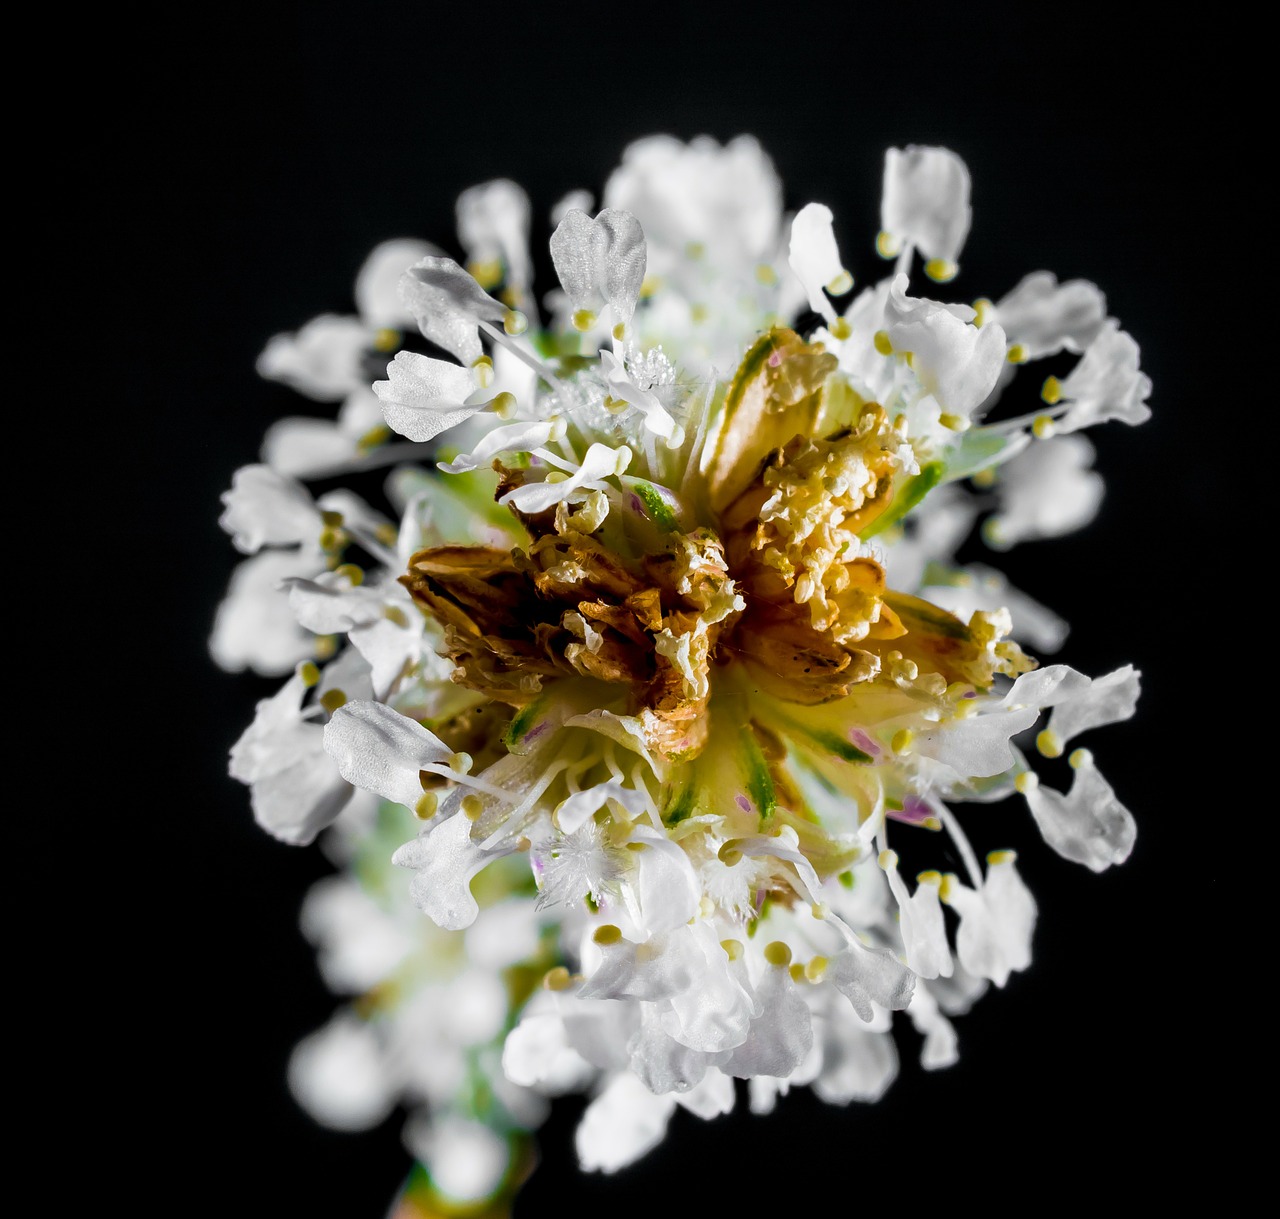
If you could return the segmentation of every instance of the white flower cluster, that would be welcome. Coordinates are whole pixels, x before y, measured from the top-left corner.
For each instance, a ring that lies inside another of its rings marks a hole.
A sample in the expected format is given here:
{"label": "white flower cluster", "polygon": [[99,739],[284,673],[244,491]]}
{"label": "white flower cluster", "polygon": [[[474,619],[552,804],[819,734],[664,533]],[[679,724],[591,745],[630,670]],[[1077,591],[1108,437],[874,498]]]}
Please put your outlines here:
{"label": "white flower cluster", "polygon": [[[362,998],[298,1051],[291,1076],[301,1101],[322,1120],[349,1128],[379,1121],[398,1097],[418,1109],[407,1134],[441,1198],[479,1200],[511,1186],[513,1134],[537,1123],[540,1097],[585,1090],[594,1095],[577,1134],[583,1167],[614,1171],[658,1143],[676,1105],[708,1119],[734,1106],[734,1079],[747,1079],[754,1112],[804,1083],[831,1104],[877,1100],[897,1073],[892,1013],[902,1011],[924,1036],[923,1065],[944,1068],[958,1057],[953,1018],[1030,962],[1036,906],[1007,850],[977,859],[953,808],[1021,793],[1047,844],[1098,872],[1129,856],[1135,824],[1083,748],[1069,754],[1075,777],[1065,795],[1038,780],[1025,750],[1058,759],[1078,735],[1132,715],[1140,686],[1132,667],[1093,680],[1062,664],[1039,668],[1020,646],[1055,651],[1067,625],[988,566],[959,566],[952,557],[984,510],[983,536],[997,549],[1079,528],[1095,515],[1103,489],[1082,427],[1146,419],[1150,382],[1096,286],[1037,271],[995,302],[946,303],[910,293],[915,265],[940,284],[954,278],[971,221],[967,167],[944,148],[889,150],[877,249],[893,272],[855,295],[823,204],[783,214],[781,184],[757,142],[655,138],[629,147],[595,214],[581,192],[556,206],[549,249],[559,281],[541,321],[532,292],[529,200],[506,180],[467,190],[457,208],[466,265],[419,241],[380,245],[357,277],[358,317],[324,316],[268,344],[259,369],[322,401],[344,401],[338,421],[287,419],[269,431],[261,463],[237,471],[221,522],[246,556],[218,613],[211,649],[222,666],[290,677],[234,747],[231,765],[265,830],[301,844],[324,832],[346,871],[310,897],[303,918],[331,985]],[[1044,379],[1036,412],[989,422],[1020,366],[1065,352],[1080,356],[1069,375]],[[346,491],[313,498],[298,479],[401,462],[387,481],[388,515]],[[953,843],[964,873],[903,872],[902,858],[937,858],[930,832]],[[414,814],[418,836],[389,847],[387,827]],[[371,390],[369,360],[404,344]],[[806,307],[821,319],[806,337],[788,328]]]}

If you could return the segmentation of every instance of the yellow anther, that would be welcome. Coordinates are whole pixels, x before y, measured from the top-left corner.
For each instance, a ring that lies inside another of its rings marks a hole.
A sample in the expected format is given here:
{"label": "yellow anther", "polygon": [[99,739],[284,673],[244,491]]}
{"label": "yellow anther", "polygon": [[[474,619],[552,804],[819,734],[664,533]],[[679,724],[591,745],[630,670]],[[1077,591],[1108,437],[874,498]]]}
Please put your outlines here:
{"label": "yellow anther", "polygon": [[1012,863],[1017,859],[1016,852],[1010,849],[1003,849],[990,851],[986,857],[988,865],[993,866]]}
{"label": "yellow anther", "polygon": [[804,966],[798,962],[790,964],[789,971],[793,982],[799,983],[806,980]]}
{"label": "yellow anther", "polygon": [[630,447],[626,445],[623,445],[618,448],[615,468],[615,474],[619,477],[623,475],[629,466],[633,457],[633,453]]}
{"label": "yellow anther", "polygon": [[925,263],[924,269],[926,276],[935,282],[942,283],[948,282],[955,277],[959,269],[958,264],[952,261],[943,259],[932,259]]}
{"label": "yellow anther", "polygon": [[893,736],[890,743],[892,751],[900,754],[906,752],[914,739],[914,734],[909,728],[901,728]]}
{"label": "yellow anther", "polygon": [[514,395],[506,391],[502,391],[496,395],[490,404],[490,408],[497,417],[503,420],[509,420],[515,417],[517,409],[517,401]]}
{"label": "yellow anther", "polygon": [[699,899],[698,914],[704,918],[709,918],[715,913],[716,907],[714,901],[709,897],[704,895]]}
{"label": "yellow anther", "polygon": [[899,857],[895,850],[889,849],[885,849],[880,852],[878,856],[878,864],[882,869],[887,871],[897,867]]}
{"label": "yellow anther", "polygon": [[944,903],[950,902],[954,887],[957,882],[955,874],[951,873],[947,873],[942,876],[939,888],[939,898]]}
{"label": "yellow anther", "polygon": [[436,792],[424,792],[417,801],[414,807],[415,816],[422,820],[429,820],[437,811],[439,802]]}
{"label": "yellow anther", "polygon": [[944,413],[939,416],[939,421],[942,426],[950,430],[957,432],[965,432],[970,426],[970,422],[966,417],[952,413]]}
{"label": "yellow anther", "polygon": [[1020,793],[1024,795],[1036,789],[1040,783],[1038,777],[1034,772],[1028,771],[1024,771],[1017,776],[1014,785],[1016,790]]}
{"label": "yellow anther", "polygon": [[1020,364],[1025,363],[1029,357],[1028,349],[1022,344],[1018,343],[1013,345],[1008,349],[1006,357],[1009,363],[1016,364]]}
{"label": "yellow anther", "polygon": [[920,824],[925,829],[936,832],[943,828],[941,820],[937,816],[929,815]]}
{"label": "yellow anther", "polygon": [[371,428],[360,436],[355,444],[360,451],[369,451],[375,449],[389,440],[393,433],[385,424],[378,424]]}
{"label": "yellow anther", "polygon": [[345,521],[342,513],[334,510],[322,510],[320,515],[323,526],[332,529],[337,529],[341,527]]}
{"label": "yellow anther", "polygon": [[975,487],[982,489],[987,489],[993,487],[997,480],[997,473],[994,467],[988,467],[978,471],[971,476],[971,481]]}
{"label": "yellow anther", "polygon": [[842,295],[850,291],[854,284],[853,275],[846,269],[842,269],[826,286],[827,292],[834,296]]}
{"label": "yellow anther", "polygon": [[398,330],[387,328],[383,328],[376,331],[373,340],[373,346],[377,351],[385,353],[394,350],[398,344],[400,335]]}
{"label": "yellow anther", "polygon": [[589,330],[594,324],[596,320],[596,315],[593,311],[586,309],[579,309],[574,312],[571,317],[571,323],[575,329],[581,332]]}
{"label": "yellow anther", "polygon": [[830,332],[835,339],[843,341],[849,338],[852,333],[852,329],[851,325],[847,319],[843,317],[838,317],[829,327]]}
{"label": "yellow anther", "polygon": [[998,547],[1003,546],[1005,542],[1005,535],[1000,521],[995,517],[990,517],[982,524],[981,531],[984,538],[989,544]]}
{"label": "yellow anther", "polygon": [[1091,751],[1085,748],[1078,748],[1072,752],[1068,759],[1069,765],[1074,769],[1078,769],[1089,766],[1092,762],[1092,756]]}
{"label": "yellow anther", "polygon": [[492,385],[495,376],[492,362],[485,356],[472,367],[472,378],[476,386],[481,389],[485,389]]}
{"label": "yellow anther", "polygon": [[465,774],[469,773],[473,764],[473,759],[471,754],[464,751],[454,752],[449,763],[451,769],[460,773]]}
{"label": "yellow anther", "polygon": [[403,609],[398,606],[390,605],[384,608],[383,614],[384,618],[392,622],[396,625],[402,628],[407,628],[410,624],[408,616]]}
{"label": "yellow anther", "polygon": [[308,660],[299,664],[296,670],[296,674],[302,681],[304,688],[312,688],[320,681],[320,670],[314,662]]}
{"label": "yellow anther", "polygon": [[572,984],[572,978],[567,968],[563,966],[556,966],[547,972],[543,979],[543,987],[551,991],[562,991],[568,989]]}
{"label": "yellow anther", "polygon": [[820,955],[812,958],[805,964],[805,975],[810,982],[815,983],[822,981],[828,966],[828,959]]}
{"label": "yellow anther", "polygon": [[359,587],[364,581],[364,572],[358,565],[351,563],[343,563],[334,569],[334,574],[347,579],[353,587]]}
{"label": "yellow anther", "polygon": [[516,336],[523,334],[528,328],[528,319],[526,315],[517,309],[509,309],[503,317],[503,327],[506,334]]}
{"label": "yellow anther", "polygon": [[819,902],[810,905],[810,912],[813,918],[820,921],[826,919],[830,912],[830,908],[828,904],[824,902]]}
{"label": "yellow anther", "polygon": [[347,535],[340,529],[326,527],[321,530],[318,541],[322,550],[331,552],[340,550],[348,540]]}
{"label": "yellow anther", "polygon": [[1053,437],[1056,432],[1056,424],[1054,418],[1047,414],[1040,414],[1032,422],[1032,432],[1036,438],[1044,440]]}
{"label": "yellow anther", "polygon": [[691,321],[695,324],[702,324],[709,318],[709,311],[706,304],[696,303],[691,306],[690,313]]}
{"label": "yellow anther", "polygon": [[481,261],[474,261],[467,264],[467,271],[486,290],[495,286],[501,281],[503,274],[503,268],[501,262],[495,258]]}
{"label": "yellow anther", "polygon": [[662,281],[660,277],[654,276],[646,276],[642,282],[639,295],[641,299],[647,299],[653,296],[662,286]]}
{"label": "yellow anther", "polygon": [[554,470],[547,474],[544,480],[546,483],[555,484],[567,481],[570,476],[566,471]]}
{"label": "yellow anther", "polygon": [[387,522],[381,522],[374,528],[374,534],[378,541],[387,546],[395,546],[398,539],[398,531],[395,526]]}
{"label": "yellow anther", "polygon": [[603,924],[596,929],[592,936],[593,941],[600,945],[610,945],[618,942],[623,938],[620,928],[613,924]]}
{"label": "yellow anther", "polygon": [[1058,378],[1054,376],[1048,376],[1041,389],[1041,399],[1050,406],[1055,405],[1061,400],[1062,386]]}
{"label": "yellow anther", "polygon": [[988,298],[980,298],[974,301],[973,306],[975,313],[974,326],[980,329],[986,322],[993,307],[993,303]]}
{"label": "yellow anther", "polygon": [[530,839],[525,836],[521,836],[516,842],[515,847],[516,851],[523,853],[529,851],[532,844]]}
{"label": "yellow anther", "polygon": [[738,939],[726,939],[721,941],[721,947],[726,953],[730,960],[738,960],[743,956],[744,948],[743,944]]}
{"label": "yellow anther", "polygon": [[742,858],[742,852],[729,843],[725,843],[718,851],[718,857],[720,861],[729,867],[735,866]]}
{"label": "yellow anther", "polygon": [[893,353],[893,349],[889,334],[884,330],[877,330],[873,337],[873,343],[877,352],[883,356],[888,356]]}
{"label": "yellow anther", "polygon": [[313,653],[317,660],[326,660],[335,655],[338,647],[337,637],[332,635],[316,636],[313,642]]}
{"label": "yellow anther", "polygon": [[901,250],[901,243],[899,239],[886,231],[881,231],[877,236],[875,245],[877,252],[882,258],[889,259],[896,257]]}
{"label": "yellow anther", "polygon": [[765,959],[770,965],[784,967],[790,964],[792,957],[791,949],[785,942],[775,940],[766,945],[764,952]]}
{"label": "yellow anther", "polygon": [[914,371],[914,366],[915,354],[911,351],[906,351],[901,353],[908,367]]}
{"label": "yellow anther", "polygon": [[617,322],[612,329],[612,335],[615,340],[619,341],[623,341],[627,338],[628,332],[627,324],[623,322]]}
{"label": "yellow anther", "polygon": [[623,413],[629,408],[629,404],[623,399],[615,397],[611,395],[606,395],[602,404],[608,413],[616,415]]}
{"label": "yellow anther", "polygon": [[923,885],[940,888],[943,882],[943,876],[938,870],[927,870],[920,872],[917,876],[917,883]]}
{"label": "yellow anther", "polygon": [[478,820],[483,811],[483,803],[478,795],[469,792],[460,802],[460,808],[464,816],[469,820],[473,821]]}
{"label": "yellow anther", "polygon": [[319,703],[328,713],[332,714],[347,702],[347,697],[344,691],[335,687],[325,692],[320,698]]}
{"label": "yellow anther", "polygon": [[1036,739],[1036,747],[1042,755],[1048,758],[1056,758],[1062,755],[1063,745],[1058,735],[1047,728],[1039,733]]}
{"label": "yellow anther", "polygon": [[770,286],[775,285],[778,281],[778,275],[772,266],[763,263],[757,265],[755,272],[755,276],[758,282],[764,285]]}

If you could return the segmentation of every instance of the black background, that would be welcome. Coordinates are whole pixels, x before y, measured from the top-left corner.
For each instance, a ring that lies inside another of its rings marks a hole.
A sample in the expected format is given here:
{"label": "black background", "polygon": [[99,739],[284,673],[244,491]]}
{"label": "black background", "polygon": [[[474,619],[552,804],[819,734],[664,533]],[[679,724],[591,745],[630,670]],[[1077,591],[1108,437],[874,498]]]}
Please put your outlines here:
{"label": "black background", "polygon": [[970,164],[975,218],[956,297],[999,296],[1034,268],[1095,280],[1139,344],[1155,387],[1149,424],[1091,432],[1109,491],[1099,520],[1073,538],[1024,545],[1000,562],[1018,585],[1062,611],[1074,626],[1062,659],[1094,675],[1133,660],[1146,674],[1138,718],[1085,741],[1140,824],[1137,848],[1127,865],[1097,878],[1043,848],[1020,801],[969,817],[979,849],[1013,845],[1041,907],[1034,966],[959,1022],[962,1063],[926,1076],[909,1032],[901,1036],[903,1074],[879,1106],[830,1109],[796,1092],[766,1121],[739,1113],[709,1125],[679,1113],[663,1148],[613,1180],[576,1172],[571,1133],[582,1103],[561,1101],[541,1135],[542,1163],[516,1208],[524,1216],[574,1208],[815,1207],[814,1190],[836,1190],[840,1209],[1084,1202],[1111,1181],[1125,1194],[1197,1169],[1182,1140],[1214,1137],[1208,1086],[1224,1068],[1192,975],[1208,969],[1196,938],[1227,906],[1217,855],[1201,848],[1216,798],[1189,713],[1213,599],[1203,567],[1205,515],[1225,492],[1221,439],[1207,435],[1225,416],[1212,251],[1223,231],[1205,192],[1223,193],[1217,116],[1194,80],[1215,48],[1189,26],[1144,26],[1065,8],[1051,18],[879,4],[666,13],[645,5],[524,9],[354,5],[269,6],[237,21],[146,14],[146,40],[113,65],[101,103],[100,143],[77,168],[95,184],[92,257],[81,268],[108,391],[78,439],[110,514],[109,608],[92,616],[114,692],[108,714],[95,717],[101,776],[125,809],[100,845],[114,871],[105,910],[119,917],[96,1010],[113,1016],[106,1082],[91,1106],[108,1141],[119,1096],[145,1107],[120,1152],[148,1202],[181,1195],[258,1214],[377,1216],[408,1164],[394,1118],[376,1132],[346,1137],[319,1129],[294,1106],[282,1082],[289,1049],[333,1008],[295,923],[306,885],[329,870],[319,853],[278,846],[253,826],[245,791],[225,777],[225,752],[272,683],[220,674],[207,659],[206,634],[236,556],[216,525],[219,495],[275,417],[312,408],[252,371],[265,338],[324,311],[350,311],[353,274],[377,240],[412,234],[453,247],[453,200],[462,188],[499,175],[519,180],[533,196],[540,288],[549,287],[545,215],[569,188],[599,189],[628,141],[653,132],[757,135],[776,162],[792,209],[814,198],[834,207],[844,257],[862,283],[882,272],[873,254],[883,149],[909,142],[948,144]]}

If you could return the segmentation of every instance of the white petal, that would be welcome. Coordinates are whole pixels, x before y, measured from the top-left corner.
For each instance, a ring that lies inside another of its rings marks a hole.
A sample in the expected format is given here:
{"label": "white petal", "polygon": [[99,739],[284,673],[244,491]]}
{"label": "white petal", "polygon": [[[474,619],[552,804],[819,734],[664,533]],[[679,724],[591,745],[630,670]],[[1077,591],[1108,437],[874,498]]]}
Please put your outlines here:
{"label": "white petal", "polygon": [[760,1008],[759,1015],[752,1020],[746,1040],[733,1051],[722,1067],[725,1072],[741,1078],[762,1075],[786,1077],[794,1072],[811,1049],[813,1034],[809,1008],[799,994],[786,966],[768,965],[756,988],[756,998]]}
{"label": "white petal", "polygon": [[625,1072],[614,1076],[586,1110],[576,1131],[575,1144],[581,1168],[585,1171],[613,1172],[637,1160],[663,1140],[675,1103],[674,1097],[653,1095],[634,1075]]}
{"label": "white petal", "polygon": [[682,926],[667,934],[655,935],[641,945],[624,939],[600,947],[600,962],[579,990],[580,997],[588,999],[637,999],[651,1002],[669,998],[688,990],[698,979],[703,963],[702,954],[687,927]]}
{"label": "white petal", "polygon": [[256,464],[242,467],[235,472],[231,489],[221,496],[225,509],[218,524],[233,537],[233,544],[244,554],[254,554],[264,546],[285,546],[314,541],[320,533],[321,517],[310,495],[302,485],[265,465]]}
{"label": "white petal", "polygon": [[471,417],[480,409],[480,405],[466,406],[463,401],[475,392],[476,387],[470,373],[463,367],[402,350],[387,367],[389,380],[375,382],[373,388],[381,401],[385,420],[392,430],[416,442],[425,442]]}
{"label": "white petal", "polygon": [[484,354],[479,335],[478,321],[503,321],[507,312],[506,307],[486,293],[471,275],[449,257],[427,257],[410,268],[400,281],[401,300],[425,337],[443,348],[469,368]]}
{"label": "white petal", "polygon": [[648,934],[658,934],[683,926],[696,912],[701,894],[700,887],[687,854],[662,831],[636,824],[631,830],[630,841],[645,844],[646,849],[636,852],[638,877],[636,885],[643,927]]}
{"label": "white petal", "polygon": [[519,288],[526,287],[532,278],[528,242],[531,214],[529,198],[520,186],[508,179],[499,179],[464,190],[456,203],[458,237],[471,263],[501,261],[509,285]]}
{"label": "white petal", "polygon": [[493,457],[507,451],[530,451],[546,444],[554,431],[555,424],[544,421],[517,422],[497,427],[483,436],[470,452],[461,454],[449,463],[440,463],[439,468],[449,474],[468,472],[488,465]]}
{"label": "white petal", "polygon": [[242,561],[233,572],[226,596],[219,606],[209,644],[212,657],[219,666],[230,673],[249,669],[263,676],[282,677],[314,654],[314,637],[299,627],[280,584],[288,577],[313,574],[323,566],[323,559],[317,552],[267,550]]}
{"label": "white petal", "polygon": [[955,264],[958,260],[971,224],[970,177],[964,162],[954,153],[944,148],[912,145],[903,150],[893,148],[886,151],[880,226],[901,245],[912,244],[927,258]]}
{"label": "white petal", "polygon": [[633,215],[619,209],[605,209],[593,220],[580,210],[571,209],[564,215],[551,238],[551,254],[558,277],[575,310],[597,311],[602,301],[611,305],[616,320],[625,323],[631,319],[645,274],[646,250],[643,230]]}
{"label": "white petal", "polygon": [[1063,351],[1080,352],[1101,332],[1106,316],[1106,301],[1100,289],[1089,281],[1077,280],[1059,284],[1055,275],[1047,271],[1038,271],[1028,275],[995,306],[994,319],[1002,326],[1010,343],[1021,345],[1030,359],[1039,359]]}
{"label": "white petal", "polygon": [[419,837],[400,847],[391,859],[398,866],[416,869],[410,885],[410,895],[415,904],[445,930],[459,930],[473,924],[480,909],[469,887],[474,876],[494,861],[514,851],[514,846],[487,851],[474,843],[470,836],[471,824],[464,814],[458,813],[438,822]]}
{"label": "white petal", "polygon": [[1063,857],[1100,872],[1127,859],[1136,840],[1136,824],[1132,815],[1118,800],[1110,786],[1096,769],[1091,757],[1087,755],[1078,761],[1070,792],[1065,795],[1039,784],[1028,789],[1026,797],[1034,818],[1046,842]]}
{"label": "white petal", "polygon": [[995,386],[1006,361],[1007,348],[1005,333],[992,321],[979,328],[971,324],[972,311],[906,295],[907,276],[897,276],[893,282],[886,306],[886,329],[895,352],[912,352],[912,368],[924,392],[933,396],[945,411],[967,419],[985,402]]}
{"label": "white petal", "polygon": [[1015,765],[1016,760],[1010,743],[1013,736],[1034,725],[1039,713],[1037,708],[1030,707],[1018,710],[992,710],[946,721],[931,731],[919,734],[911,746],[919,756],[930,758],[953,771],[961,779],[989,777],[1003,773]]}
{"label": "white petal", "polygon": [[417,239],[401,238],[382,242],[368,255],[356,278],[354,295],[361,318],[369,328],[398,330],[413,325],[414,319],[401,300],[399,287],[401,278],[411,266],[432,255],[437,255],[441,252],[429,243]]}
{"label": "white petal", "polygon": [[956,937],[957,956],[964,969],[975,976],[987,978],[1002,988],[1011,972],[1027,968],[1031,961],[1031,942],[1037,915],[1036,902],[1017,873],[1012,852],[1003,852],[989,860],[986,877],[980,890],[976,891],[954,881],[948,899],[961,918]]}
{"label": "white petal", "polygon": [[1060,536],[1088,524],[1098,512],[1104,493],[1103,479],[1090,467],[1094,457],[1093,446],[1084,436],[1070,435],[1035,441],[999,470],[997,486],[1001,509],[989,520],[986,535],[989,545],[1004,550],[1020,541]]}
{"label": "white petal", "polygon": [[385,596],[378,589],[363,585],[353,586],[348,578],[335,572],[322,572],[313,579],[291,578],[283,581],[291,608],[302,627],[319,634],[345,633],[356,627],[381,619],[386,603]]}
{"label": "white petal", "polygon": [[324,747],[335,761],[342,776],[354,785],[376,792],[384,798],[414,808],[423,794],[419,772],[429,764],[448,765],[454,752],[420,724],[382,704],[369,701],[352,701],[338,709],[324,729]]}
{"label": "white petal", "polygon": [[853,1101],[873,1103],[882,1097],[898,1074],[898,1058],[892,1035],[888,1033],[871,1031],[860,1025],[847,1010],[833,1009],[822,1028],[822,1066],[812,1085],[814,1092],[827,1104],[845,1105]]}
{"label": "white petal", "polygon": [[602,479],[618,474],[629,460],[630,450],[624,445],[614,449],[600,443],[593,443],[589,448],[578,471],[560,481],[531,482],[507,492],[499,502],[527,515],[535,515],[549,510],[561,502],[567,502],[570,495],[582,489],[598,485]]}
{"label": "white petal", "polygon": [[556,1096],[579,1091],[589,1083],[597,1071],[569,1045],[564,1024],[555,1008],[539,1010],[530,1005],[505,1039],[502,1057],[503,1072],[509,1080],[522,1086],[535,1088],[546,1095]]}
{"label": "white petal", "polygon": [[1068,432],[1111,420],[1119,420],[1133,426],[1150,418],[1151,411],[1146,402],[1152,387],[1150,379],[1139,370],[1140,351],[1137,342],[1111,319],[1085,350],[1083,358],[1061,384],[1060,399],[1071,404],[1069,410],[1056,421],[1059,432]]}
{"label": "white petal", "polygon": [[951,973],[953,966],[939,893],[940,875],[937,883],[918,881],[915,893],[910,895],[898,871],[896,860],[891,859],[886,870],[887,878],[899,909],[899,930],[903,940],[907,965],[919,978],[933,978]]}
{"label": "white petal", "polygon": [[712,1066],[707,1072],[699,1084],[685,1092],[676,1094],[677,1104],[704,1120],[708,1120],[731,1112],[735,1102],[735,1093],[732,1078]]}
{"label": "white petal", "polygon": [[903,964],[887,952],[872,950],[852,940],[847,948],[829,958],[825,975],[850,1002],[861,1019],[869,1023],[875,1016],[872,1003],[889,1010],[902,1010],[908,1005],[915,985],[915,975]]}
{"label": "white petal", "polygon": [[503,1182],[510,1164],[511,1148],[506,1138],[486,1124],[451,1114],[442,1116],[420,1114],[411,1118],[404,1131],[406,1147],[427,1167],[433,1189],[451,1203],[469,1208],[490,1198]]}
{"label": "white petal", "polygon": [[357,318],[326,314],[315,318],[295,334],[278,334],[270,340],[257,361],[257,372],[265,378],[280,381],[311,398],[321,401],[337,401],[364,385],[363,356],[371,337],[366,326]]}
{"label": "white petal", "polygon": [[832,228],[833,214],[827,206],[810,202],[798,212],[792,221],[789,246],[789,263],[805,289],[810,307],[833,321],[835,316],[834,310],[823,290],[838,279],[844,270]]}
{"label": "white petal", "polygon": [[1129,719],[1134,714],[1140,693],[1140,673],[1130,664],[1090,683],[1072,697],[1058,700],[1047,727],[1060,749],[1064,749],[1071,739],[1088,730]]}
{"label": "white petal", "polygon": [[941,1011],[935,998],[927,986],[918,986],[907,1011],[915,1028],[924,1038],[921,1054],[921,1065],[927,1070],[945,1069],[959,1060],[958,1038],[953,1025]]}
{"label": "white petal", "polygon": [[325,1027],[302,1040],[291,1054],[288,1073],[289,1086],[299,1104],[319,1122],[334,1129],[353,1132],[377,1125],[389,1114],[396,1100],[395,1081],[385,1064],[373,1029],[348,1013],[336,1017]]}

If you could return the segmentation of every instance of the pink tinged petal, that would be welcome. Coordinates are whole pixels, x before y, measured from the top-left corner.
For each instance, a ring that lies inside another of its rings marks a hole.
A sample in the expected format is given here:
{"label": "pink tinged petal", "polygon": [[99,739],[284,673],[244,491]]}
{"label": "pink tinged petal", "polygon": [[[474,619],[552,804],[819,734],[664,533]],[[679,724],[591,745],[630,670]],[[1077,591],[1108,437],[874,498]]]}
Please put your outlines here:
{"label": "pink tinged petal", "polygon": [[455,814],[427,829],[422,835],[399,848],[391,859],[395,865],[416,870],[410,885],[410,897],[442,929],[457,930],[470,926],[479,914],[479,907],[470,889],[471,879],[492,862],[515,851],[515,846],[486,850],[475,844],[470,837],[471,823],[463,814]]}
{"label": "pink tinged petal", "polygon": [[310,495],[302,485],[265,465],[242,466],[234,475],[232,488],[221,496],[225,509],[218,524],[232,536],[235,547],[244,554],[254,554],[264,546],[291,546],[315,541],[321,530],[320,513]]}
{"label": "pink tinged petal", "polygon": [[388,366],[388,380],[375,382],[373,388],[382,404],[384,418],[391,429],[413,441],[424,442],[468,419],[480,409],[480,405],[466,406],[463,401],[475,392],[476,386],[469,371],[457,365],[412,352],[400,351]]}
{"label": "pink tinged petal", "polygon": [[1030,786],[1026,793],[1028,805],[1045,841],[1061,856],[1099,873],[1128,859],[1136,839],[1136,823],[1131,813],[1118,801],[1113,790],[1096,768],[1085,750],[1086,756],[1078,761],[1070,792],[1065,795],[1041,784]]}
{"label": "pink tinged petal", "polygon": [[852,938],[845,949],[830,957],[825,975],[850,1002],[862,1021],[871,1022],[875,1015],[872,1003],[889,1010],[904,1010],[910,1001],[916,981],[914,973],[888,952],[869,949]]}
{"label": "pink tinged petal", "polygon": [[798,993],[786,965],[768,965],[754,992],[760,1012],[751,1022],[746,1040],[732,1052],[721,1068],[727,1073],[743,1079],[759,1075],[786,1077],[796,1070],[809,1052],[814,1039],[809,1007]]}
{"label": "pink tinged petal", "polygon": [[324,747],[344,778],[355,785],[375,792],[384,798],[414,808],[423,793],[419,772],[427,765],[448,765],[454,754],[445,744],[418,723],[382,704],[370,701],[352,701],[339,708],[324,729]]}
{"label": "pink tinged petal", "polygon": [[945,148],[913,145],[903,150],[892,148],[886,151],[881,212],[881,228],[901,245],[912,244],[927,258],[957,263],[971,224],[970,179],[966,165],[955,153]]}
{"label": "pink tinged petal", "polygon": [[585,1171],[613,1172],[634,1162],[662,1141],[676,1103],[673,1097],[653,1095],[632,1073],[624,1072],[614,1076],[587,1108],[575,1133],[575,1145],[581,1168]]}
{"label": "pink tinged petal", "polygon": [[829,208],[820,203],[808,203],[796,214],[791,224],[788,259],[791,267],[805,289],[810,308],[832,321],[835,317],[835,312],[823,289],[836,281],[844,270],[832,228],[833,214]]}

